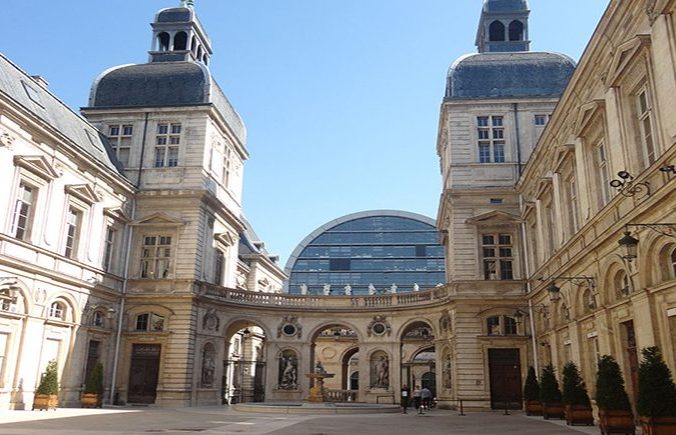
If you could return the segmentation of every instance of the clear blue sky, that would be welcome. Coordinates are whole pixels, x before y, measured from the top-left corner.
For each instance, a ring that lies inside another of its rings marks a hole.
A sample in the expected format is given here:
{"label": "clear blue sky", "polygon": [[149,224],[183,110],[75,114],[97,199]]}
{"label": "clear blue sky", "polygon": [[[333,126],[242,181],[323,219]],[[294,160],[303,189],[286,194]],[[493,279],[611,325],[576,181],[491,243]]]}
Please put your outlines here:
{"label": "clear blue sky", "polygon": [[[214,52],[211,68],[217,80],[248,126],[250,159],[245,166],[244,211],[270,252],[282,256],[282,266],[296,245],[315,228],[344,214],[371,209],[401,209],[435,217],[441,188],[438,160],[435,151],[437,124],[447,68],[458,56],[475,51],[474,41],[482,0],[196,0],[197,13],[212,41]],[[91,82],[101,71],[114,65],[146,62],[151,40],[150,24],[157,9],[179,5],[179,0],[10,0],[4,2],[1,50],[29,73],[45,76],[52,90],[73,108],[85,107]],[[531,0],[530,35],[532,50],[562,52],[578,60],[609,1],[605,0]]]}

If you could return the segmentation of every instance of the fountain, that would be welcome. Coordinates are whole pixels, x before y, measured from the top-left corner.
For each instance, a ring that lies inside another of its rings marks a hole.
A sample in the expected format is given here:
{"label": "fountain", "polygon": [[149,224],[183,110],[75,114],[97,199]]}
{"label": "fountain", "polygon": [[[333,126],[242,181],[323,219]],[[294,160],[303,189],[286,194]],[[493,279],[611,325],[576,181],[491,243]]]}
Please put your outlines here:
{"label": "fountain", "polygon": [[315,403],[321,403],[325,402],[324,393],[324,379],[329,378],[333,378],[336,374],[327,373],[323,367],[322,368],[321,362],[317,362],[314,373],[309,373],[305,374],[306,377],[312,379],[312,386],[309,393],[308,402]]}

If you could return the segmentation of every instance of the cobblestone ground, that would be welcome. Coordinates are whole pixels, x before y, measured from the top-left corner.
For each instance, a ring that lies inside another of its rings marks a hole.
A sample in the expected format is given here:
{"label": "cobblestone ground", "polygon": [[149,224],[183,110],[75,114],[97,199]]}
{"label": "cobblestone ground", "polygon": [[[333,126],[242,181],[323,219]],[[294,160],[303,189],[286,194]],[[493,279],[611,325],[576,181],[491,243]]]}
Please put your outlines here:
{"label": "cobblestone ground", "polygon": [[220,407],[182,408],[181,409],[123,408],[97,410],[67,409],[46,412],[30,411],[0,411],[0,434],[61,435],[96,434],[144,434],[155,433],[178,434],[237,434],[260,435],[264,434],[291,435],[397,435],[401,434],[420,435],[476,434],[489,435],[515,434],[529,435],[600,434],[598,427],[567,427],[562,421],[545,421],[541,418],[527,417],[518,411],[505,416],[500,412],[471,413],[461,417],[455,411],[435,410],[421,416],[413,413],[403,414],[334,415],[314,416],[258,414],[239,413]]}

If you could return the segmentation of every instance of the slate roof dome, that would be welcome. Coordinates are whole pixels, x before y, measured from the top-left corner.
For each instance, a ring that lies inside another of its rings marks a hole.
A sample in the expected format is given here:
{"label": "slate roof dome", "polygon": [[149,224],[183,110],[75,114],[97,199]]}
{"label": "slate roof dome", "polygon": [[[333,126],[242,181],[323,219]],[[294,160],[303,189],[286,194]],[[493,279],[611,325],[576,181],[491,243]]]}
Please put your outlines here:
{"label": "slate roof dome", "polygon": [[504,53],[493,52],[467,55],[460,58],[450,67],[447,78],[446,99],[453,99],[531,97],[559,97],[563,92],[575,68],[575,62],[567,56],[558,53],[540,52],[510,52]]}
{"label": "slate roof dome", "polygon": [[175,8],[169,8],[160,10],[156,15],[155,22],[165,22],[169,23],[180,22],[192,21],[196,19],[195,13],[194,9],[186,7],[177,7]]}
{"label": "slate roof dome", "polygon": [[529,10],[528,0],[484,0],[483,11],[488,13],[495,12],[510,12],[522,10]]}
{"label": "slate roof dome", "polygon": [[154,62],[136,65],[126,65],[115,67],[104,72],[95,81],[90,94],[89,106],[93,108],[136,107],[168,107],[193,106],[213,104],[230,125],[242,142],[246,143],[246,131],[243,122],[211,75],[207,66],[197,61],[183,61],[179,62]]}

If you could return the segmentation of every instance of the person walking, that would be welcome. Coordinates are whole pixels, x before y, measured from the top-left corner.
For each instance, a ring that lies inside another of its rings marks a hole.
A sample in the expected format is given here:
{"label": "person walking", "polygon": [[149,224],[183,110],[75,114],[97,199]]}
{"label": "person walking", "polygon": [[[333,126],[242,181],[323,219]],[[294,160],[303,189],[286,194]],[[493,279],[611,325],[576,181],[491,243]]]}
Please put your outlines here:
{"label": "person walking", "polygon": [[421,390],[419,385],[416,385],[414,390],[412,394],[413,395],[414,405],[419,414],[423,413],[421,401]]}
{"label": "person walking", "polygon": [[400,397],[400,401],[402,409],[402,413],[406,414],[407,413],[407,409],[409,405],[410,395],[410,391],[408,386],[407,385],[403,385],[401,389]]}
{"label": "person walking", "polygon": [[423,387],[421,391],[421,398],[422,406],[423,410],[429,410],[430,408],[431,401],[432,397],[432,394],[430,389],[426,387]]}

